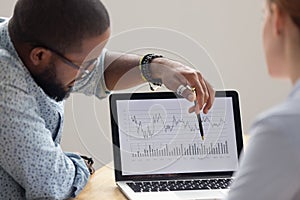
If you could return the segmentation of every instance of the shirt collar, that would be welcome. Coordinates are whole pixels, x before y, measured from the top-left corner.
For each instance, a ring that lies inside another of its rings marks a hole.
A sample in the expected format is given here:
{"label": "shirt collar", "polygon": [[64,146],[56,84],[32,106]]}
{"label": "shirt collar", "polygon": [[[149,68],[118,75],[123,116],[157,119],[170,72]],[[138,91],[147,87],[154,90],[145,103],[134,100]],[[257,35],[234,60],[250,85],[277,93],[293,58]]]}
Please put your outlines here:
{"label": "shirt collar", "polygon": [[0,44],[1,47],[6,49],[10,54],[21,62],[21,60],[18,55],[16,49],[15,49],[13,44],[11,40],[11,38],[9,34],[8,27],[9,20],[7,20],[0,25],[0,30],[1,38],[8,38],[6,39],[1,39]]}
{"label": "shirt collar", "polygon": [[1,37],[0,44],[0,48],[4,49],[10,53],[10,57],[11,55],[16,61],[16,67],[22,70],[34,81],[30,74],[29,70],[27,68],[19,56],[14,46],[12,40],[11,42],[11,37],[10,37],[8,28],[9,20],[6,20],[6,21],[0,24],[0,39]]}

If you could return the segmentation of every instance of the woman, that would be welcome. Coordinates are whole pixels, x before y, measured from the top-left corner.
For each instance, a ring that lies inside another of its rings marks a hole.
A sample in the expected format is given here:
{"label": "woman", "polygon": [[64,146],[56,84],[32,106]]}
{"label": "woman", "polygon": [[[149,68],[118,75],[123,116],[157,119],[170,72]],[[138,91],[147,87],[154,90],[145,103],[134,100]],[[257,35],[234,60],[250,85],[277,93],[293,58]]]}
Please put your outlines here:
{"label": "woman", "polygon": [[[251,130],[251,137],[244,155],[241,160],[240,168],[236,174],[236,179],[233,184],[227,198],[229,200],[272,200],[293,200],[300,199],[300,0],[267,0],[266,7],[266,15],[263,33],[264,49],[269,73],[272,77],[289,79],[293,85],[293,89],[285,102],[273,109],[261,115],[254,124]],[[273,92],[277,92],[275,88]]]}

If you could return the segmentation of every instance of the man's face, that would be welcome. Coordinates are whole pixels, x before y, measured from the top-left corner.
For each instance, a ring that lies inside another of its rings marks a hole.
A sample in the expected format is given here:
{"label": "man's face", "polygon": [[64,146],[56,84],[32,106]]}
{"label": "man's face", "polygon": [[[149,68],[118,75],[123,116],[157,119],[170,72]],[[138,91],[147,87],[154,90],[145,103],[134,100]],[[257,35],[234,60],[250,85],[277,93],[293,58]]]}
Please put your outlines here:
{"label": "man's face", "polygon": [[[87,63],[94,63],[90,62],[98,58],[102,51],[110,35],[110,28],[106,32],[99,36],[83,40],[82,45],[80,51],[75,52],[71,53],[67,53],[63,55],[60,55],[49,49],[47,51],[51,53],[51,57],[47,63],[48,64],[44,64],[43,69],[38,72],[33,74],[33,77],[37,83],[49,97],[57,101],[61,101],[67,98],[70,94],[70,93],[82,70],[80,70],[73,65],[75,65],[79,67],[83,66]],[[67,58],[68,62],[65,62]]]}
{"label": "man's face", "polygon": [[67,98],[70,94],[72,90],[72,86],[68,87],[66,87],[58,80],[57,76],[56,67],[53,61],[51,61],[44,71],[42,73],[35,76],[34,75],[34,79],[36,82],[43,90],[49,97],[57,101],[58,102],[63,100]]}

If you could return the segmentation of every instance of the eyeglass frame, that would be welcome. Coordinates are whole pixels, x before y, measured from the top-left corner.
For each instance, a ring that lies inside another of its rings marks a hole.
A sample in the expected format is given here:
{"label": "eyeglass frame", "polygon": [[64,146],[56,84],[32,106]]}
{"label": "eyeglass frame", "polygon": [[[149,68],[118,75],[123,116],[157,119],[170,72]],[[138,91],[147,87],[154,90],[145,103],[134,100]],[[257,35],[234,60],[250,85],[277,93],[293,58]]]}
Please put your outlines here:
{"label": "eyeglass frame", "polygon": [[[52,52],[58,56],[62,61],[71,67],[77,70],[79,70],[78,74],[75,79],[75,80],[79,80],[83,79],[92,72],[99,61],[99,59],[97,58],[93,59],[88,61],[85,67],[79,66],[71,61],[71,60],[67,58],[61,53],[51,48],[44,45],[34,45],[35,48],[38,47],[44,48]],[[92,66],[94,67],[90,70],[87,69],[90,67]]]}

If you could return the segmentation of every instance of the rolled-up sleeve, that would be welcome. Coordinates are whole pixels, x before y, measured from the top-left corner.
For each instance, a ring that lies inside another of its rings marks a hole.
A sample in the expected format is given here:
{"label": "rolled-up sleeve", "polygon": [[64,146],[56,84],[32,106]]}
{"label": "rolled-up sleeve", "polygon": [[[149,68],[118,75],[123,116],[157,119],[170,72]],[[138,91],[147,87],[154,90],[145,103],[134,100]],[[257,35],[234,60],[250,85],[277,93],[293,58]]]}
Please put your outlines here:
{"label": "rolled-up sleeve", "polygon": [[4,85],[0,85],[0,163],[1,169],[11,176],[24,190],[26,199],[64,199],[78,194],[83,189],[87,182],[89,177],[89,172],[83,160],[78,155],[69,153],[64,153],[59,144],[54,142],[51,133],[46,127],[44,119],[39,116],[39,112],[36,100],[24,91],[19,89],[14,86]]}
{"label": "rolled-up sleeve", "polygon": [[98,63],[97,65],[91,73],[85,78],[76,82],[74,87],[73,92],[80,93],[82,93],[89,96],[94,95],[98,98],[101,99],[107,97],[110,93],[106,86],[104,74],[105,67],[104,64],[105,55],[107,51],[107,49],[103,49],[102,53],[98,59]]}

